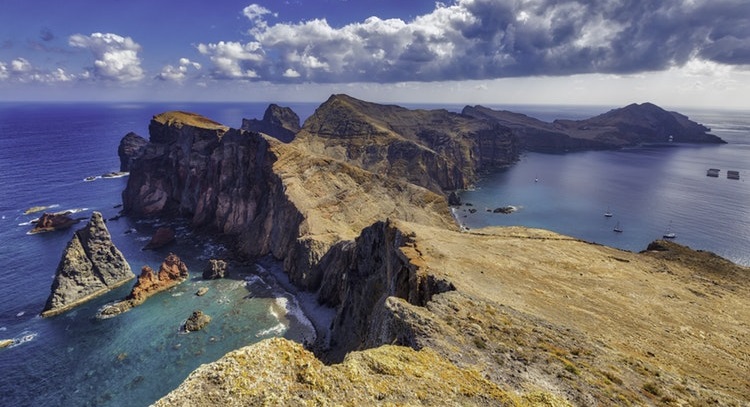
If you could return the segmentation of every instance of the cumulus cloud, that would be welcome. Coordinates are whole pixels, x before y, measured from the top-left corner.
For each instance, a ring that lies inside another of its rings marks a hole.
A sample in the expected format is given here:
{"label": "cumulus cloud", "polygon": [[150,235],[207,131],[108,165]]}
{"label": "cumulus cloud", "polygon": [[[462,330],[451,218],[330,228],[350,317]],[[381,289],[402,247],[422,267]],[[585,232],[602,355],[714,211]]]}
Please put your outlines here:
{"label": "cumulus cloud", "polygon": [[94,56],[94,65],[87,70],[92,78],[122,82],[131,82],[143,79],[144,73],[138,53],[141,49],[140,45],[130,38],[111,33],[94,33],[90,35],[75,34],[69,37],[68,44],[73,47],[88,49]]}
{"label": "cumulus cloud", "polygon": [[200,70],[202,67],[200,63],[194,62],[186,58],[180,58],[179,62],[177,66],[169,65],[164,66],[161,72],[157,76],[157,78],[165,81],[170,81],[181,82],[185,80],[190,69],[196,70]]}
{"label": "cumulus cloud", "polygon": [[69,74],[62,68],[57,68],[51,71],[45,71],[35,68],[27,59],[19,57],[7,63],[0,61],[0,80],[5,81],[11,81],[23,83],[37,82],[38,83],[51,83],[70,82],[76,78],[74,74]]}
{"label": "cumulus cloud", "polygon": [[486,79],[521,76],[596,73],[629,74],[646,71],[670,69],[696,59],[731,65],[750,65],[750,18],[743,0],[690,1],[678,0],[647,2],[636,0],[581,2],[577,0],[456,0],[450,4],[436,3],[434,11],[411,20],[371,18],[339,27],[332,27],[324,18],[294,23],[269,24],[265,19],[275,13],[254,3],[242,10],[253,26],[247,30],[251,40],[246,43],[228,41],[198,45],[199,51],[211,59],[213,66],[212,75],[217,78],[256,78],[278,82],[304,80],[325,82],[373,81],[377,82],[428,81],[455,79]]}

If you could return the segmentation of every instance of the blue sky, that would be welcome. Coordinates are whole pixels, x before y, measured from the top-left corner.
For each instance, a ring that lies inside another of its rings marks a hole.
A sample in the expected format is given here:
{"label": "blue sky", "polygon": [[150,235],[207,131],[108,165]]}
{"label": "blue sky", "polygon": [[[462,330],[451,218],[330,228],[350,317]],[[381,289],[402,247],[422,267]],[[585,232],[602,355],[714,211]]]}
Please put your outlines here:
{"label": "blue sky", "polygon": [[0,0],[0,100],[185,100],[208,101],[323,101],[330,93],[346,93],[372,101],[505,104],[596,104],[619,105],[647,100],[665,106],[750,108],[750,9],[743,0],[667,0],[656,2],[637,0],[460,0],[440,2],[416,0],[304,0],[274,1],[194,0],[172,1],[134,0]]}

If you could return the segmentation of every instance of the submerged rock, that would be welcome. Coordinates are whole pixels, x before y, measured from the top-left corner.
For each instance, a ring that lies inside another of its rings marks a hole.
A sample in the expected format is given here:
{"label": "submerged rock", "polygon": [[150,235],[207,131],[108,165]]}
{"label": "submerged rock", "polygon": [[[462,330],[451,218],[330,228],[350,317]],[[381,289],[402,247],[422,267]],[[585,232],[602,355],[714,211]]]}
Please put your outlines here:
{"label": "submerged rock", "polygon": [[142,250],[152,250],[157,249],[163,247],[167,245],[175,240],[175,232],[172,228],[166,227],[160,227],[156,231],[147,245]]}
{"label": "submerged rock", "polygon": [[186,321],[184,325],[184,330],[187,332],[192,332],[197,331],[202,329],[211,321],[211,317],[205,314],[200,310],[195,310],[192,314]]}
{"label": "submerged rock", "polygon": [[224,278],[228,276],[227,265],[226,261],[219,259],[210,259],[209,263],[203,272],[203,279],[217,279]]}
{"label": "submerged rock", "polygon": [[101,214],[97,212],[93,212],[90,220],[85,227],[75,232],[64,252],[57,268],[50,295],[42,313],[43,318],[61,313],[73,307],[120,286],[135,277],[128,263],[120,251],[115,247]]}

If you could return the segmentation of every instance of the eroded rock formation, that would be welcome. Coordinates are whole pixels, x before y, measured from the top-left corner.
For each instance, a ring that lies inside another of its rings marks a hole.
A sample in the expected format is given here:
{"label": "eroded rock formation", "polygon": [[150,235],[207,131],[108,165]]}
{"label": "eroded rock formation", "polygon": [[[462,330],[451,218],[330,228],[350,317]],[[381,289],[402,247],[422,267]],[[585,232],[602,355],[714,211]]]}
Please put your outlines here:
{"label": "eroded rock formation", "polygon": [[158,272],[155,272],[152,268],[147,265],[143,266],[136,283],[127,297],[121,301],[107,306],[100,310],[100,316],[105,317],[109,317],[117,315],[143,303],[148,298],[159,292],[167,290],[188,279],[189,275],[188,268],[180,259],[177,255],[170,253],[161,264]]}
{"label": "eroded rock formation", "polygon": [[94,211],[87,225],[75,232],[64,251],[56,271],[50,294],[41,315],[45,317],[56,315],[68,310],[82,303],[105,293],[127,282],[135,277],[128,263],[120,251],[116,248],[100,213]]}
{"label": "eroded rock formation", "polygon": [[301,129],[299,116],[289,107],[282,107],[275,104],[270,104],[266,110],[262,120],[252,119],[243,119],[241,129],[253,132],[263,133],[274,137],[283,142],[288,143],[293,140],[297,132]]}
{"label": "eroded rock formation", "polygon": [[211,317],[205,314],[200,310],[195,310],[191,315],[186,321],[183,328],[187,332],[194,332],[202,329],[211,322]]}
{"label": "eroded rock formation", "polygon": [[210,259],[207,265],[202,274],[203,279],[218,279],[228,277],[228,265],[226,261],[219,259]]}
{"label": "eroded rock formation", "polygon": [[145,147],[148,142],[146,139],[132,132],[130,132],[121,139],[118,149],[118,155],[120,159],[120,171],[125,172],[129,171],[132,162],[142,154]]}

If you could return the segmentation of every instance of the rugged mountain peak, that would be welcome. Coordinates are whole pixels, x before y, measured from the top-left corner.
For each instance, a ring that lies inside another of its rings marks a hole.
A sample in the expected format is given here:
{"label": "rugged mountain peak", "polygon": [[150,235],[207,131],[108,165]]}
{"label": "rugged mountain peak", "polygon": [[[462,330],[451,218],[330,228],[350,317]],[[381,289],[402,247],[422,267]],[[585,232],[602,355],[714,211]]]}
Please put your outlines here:
{"label": "rugged mountain peak", "polygon": [[244,130],[263,133],[276,138],[283,142],[287,143],[293,140],[295,135],[300,129],[300,118],[290,107],[284,107],[274,104],[270,104],[265,112],[262,120],[252,119],[243,119],[241,130]]}
{"label": "rugged mountain peak", "polygon": [[99,212],[94,212],[86,226],[76,231],[66,248],[59,263],[48,300],[42,313],[44,317],[59,314],[121,285],[135,277],[123,255],[114,245],[108,230]]}

